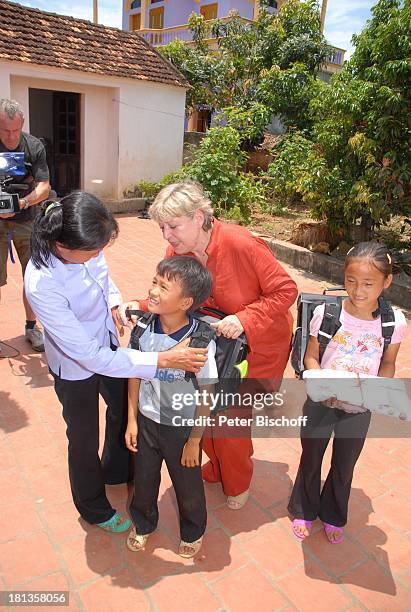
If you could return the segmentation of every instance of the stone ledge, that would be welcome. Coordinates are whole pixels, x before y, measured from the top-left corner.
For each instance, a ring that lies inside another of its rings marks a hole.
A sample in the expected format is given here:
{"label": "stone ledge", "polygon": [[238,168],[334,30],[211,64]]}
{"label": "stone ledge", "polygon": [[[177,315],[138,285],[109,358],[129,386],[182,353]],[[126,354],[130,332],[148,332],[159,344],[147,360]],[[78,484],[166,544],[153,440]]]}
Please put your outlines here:
{"label": "stone ledge", "polygon": [[[292,266],[322,277],[331,282],[337,284],[342,284],[344,276],[344,261],[331,256],[311,252],[307,249],[288,242],[262,237],[267,243],[277,258],[282,261]],[[392,285],[385,293],[388,300],[397,305],[411,311],[411,281],[404,272],[399,275],[395,275]]]}
{"label": "stone ledge", "polygon": [[137,212],[144,210],[146,206],[146,198],[128,198],[130,199],[116,200],[112,200],[104,199],[103,202],[106,207],[114,214],[122,213]]}

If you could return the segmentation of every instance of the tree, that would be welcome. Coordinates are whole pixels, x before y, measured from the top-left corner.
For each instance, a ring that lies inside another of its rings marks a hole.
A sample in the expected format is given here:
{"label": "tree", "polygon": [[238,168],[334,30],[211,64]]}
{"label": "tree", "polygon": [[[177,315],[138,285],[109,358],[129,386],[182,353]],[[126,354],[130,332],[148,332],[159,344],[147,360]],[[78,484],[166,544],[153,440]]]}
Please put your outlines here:
{"label": "tree", "polygon": [[[225,113],[224,109],[236,109],[249,114],[244,120],[244,130],[256,119],[257,130],[261,135],[272,114],[280,114],[286,124],[296,125],[303,128],[307,126],[306,118],[309,101],[314,94],[317,80],[315,76],[329,53],[329,48],[320,30],[320,19],[317,0],[288,0],[280,10],[278,16],[268,13],[263,7],[257,20],[250,23],[245,21],[233,11],[227,21],[215,20],[209,32],[202,16],[191,14],[188,24],[193,34],[193,47],[181,41],[175,41],[162,48],[162,52],[184,75],[192,87],[187,96],[187,113],[197,107],[207,107],[231,118],[231,112]],[[205,41],[210,35],[218,40],[218,52],[209,48]],[[237,116],[234,120],[237,129],[241,129]]]}
{"label": "tree", "polygon": [[180,39],[176,39],[167,45],[160,48],[161,53],[184,75],[190,86],[187,92],[186,105],[186,112],[188,116],[194,109],[203,108],[214,109],[218,102],[219,89],[218,84],[222,79],[221,73],[222,71],[221,62],[211,54],[206,41],[209,29],[202,15],[192,13],[187,21],[193,37],[193,47]]}
{"label": "tree", "polygon": [[411,69],[409,25],[411,21],[411,5],[409,0],[379,0],[372,10],[372,16],[361,33],[353,38],[356,48],[351,60],[346,63],[340,75],[335,76],[330,85],[320,87],[319,94],[310,101],[309,109],[312,128],[310,133],[299,132],[291,134],[283,143],[276,163],[269,169],[278,191],[290,195],[298,195],[307,203],[313,205],[313,217],[325,219],[334,228],[350,225],[359,219],[372,224],[384,222],[396,214],[410,215],[410,91],[409,86]]}

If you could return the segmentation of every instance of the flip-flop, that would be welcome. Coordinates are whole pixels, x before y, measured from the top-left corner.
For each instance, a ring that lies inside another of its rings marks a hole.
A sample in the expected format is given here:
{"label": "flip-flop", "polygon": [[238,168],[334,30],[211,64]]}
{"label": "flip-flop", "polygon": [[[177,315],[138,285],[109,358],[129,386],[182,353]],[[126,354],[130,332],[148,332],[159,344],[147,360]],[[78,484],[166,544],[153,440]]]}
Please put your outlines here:
{"label": "flip-flop", "polygon": [[137,552],[144,549],[147,541],[150,535],[151,534],[138,534],[134,526],[129,533],[127,539],[126,544],[129,549],[134,552]]}
{"label": "flip-flop", "polygon": [[227,499],[227,506],[232,510],[238,510],[242,508],[246,503],[248,501],[249,495],[249,489],[247,489],[247,490],[240,494],[236,496],[228,496]]}
{"label": "flip-flop", "polygon": [[313,521],[301,519],[294,519],[292,522],[292,530],[294,534],[299,540],[303,540],[309,536],[311,534],[305,535],[296,530],[297,525],[298,526],[302,526],[306,527],[306,529],[310,531],[312,527]]}
{"label": "flip-flop", "polygon": [[[323,522],[324,531],[326,535],[327,539],[330,544],[340,544],[344,539],[343,530],[344,532],[343,527],[339,527]],[[335,540],[331,540],[329,536],[332,532],[336,532],[340,534],[339,538]]]}
{"label": "flip-flop", "polygon": [[199,539],[193,542],[186,542],[182,540],[180,541],[179,550],[179,555],[184,558],[191,558],[195,556],[200,550],[202,545],[203,537],[200,537]]}
{"label": "flip-flop", "polygon": [[113,533],[122,533],[128,530],[131,526],[131,522],[128,518],[124,518],[117,512],[108,520],[97,524],[97,526],[108,532]]}

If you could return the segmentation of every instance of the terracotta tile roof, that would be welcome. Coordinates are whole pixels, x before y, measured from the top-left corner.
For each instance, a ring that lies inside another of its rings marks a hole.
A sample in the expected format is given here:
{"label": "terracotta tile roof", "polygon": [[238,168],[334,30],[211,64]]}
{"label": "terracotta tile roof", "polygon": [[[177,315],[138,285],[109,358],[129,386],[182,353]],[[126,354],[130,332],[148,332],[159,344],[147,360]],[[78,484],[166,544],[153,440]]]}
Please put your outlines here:
{"label": "terracotta tile roof", "polygon": [[41,11],[4,0],[0,0],[0,59],[22,62],[119,77],[151,81],[180,86],[188,86],[183,76],[174,68],[138,34],[100,25],[96,25],[88,21]]}

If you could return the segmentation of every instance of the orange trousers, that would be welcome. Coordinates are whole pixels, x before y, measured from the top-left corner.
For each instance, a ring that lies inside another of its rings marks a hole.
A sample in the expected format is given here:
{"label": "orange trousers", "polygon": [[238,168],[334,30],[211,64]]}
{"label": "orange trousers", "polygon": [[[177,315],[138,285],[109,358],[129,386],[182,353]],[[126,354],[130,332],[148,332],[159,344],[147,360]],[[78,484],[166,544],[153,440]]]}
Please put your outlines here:
{"label": "orange trousers", "polygon": [[203,439],[203,449],[209,458],[209,460],[202,468],[202,476],[205,481],[213,483],[221,482],[225,495],[230,496],[236,496],[244,492],[250,487],[253,471],[253,463],[251,458],[253,454],[253,447],[251,437],[247,438],[231,438],[215,437],[210,436]]}
{"label": "orange trousers", "polygon": [[[251,427],[241,428],[241,436],[232,438],[224,436],[220,427],[212,428],[207,429],[203,439],[203,450],[210,459],[202,468],[202,475],[205,482],[216,483],[221,482],[224,493],[228,496],[237,496],[250,488],[253,472],[253,463],[251,458],[253,454],[253,446],[251,436]],[[266,360],[263,364],[259,363],[250,368],[250,375],[255,378],[246,379],[242,386],[243,391],[255,391],[274,392],[280,388],[283,375],[289,357],[290,347],[292,319],[289,314],[290,324],[289,339],[283,350],[272,356],[270,360]],[[252,416],[252,411],[239,414],[234,411],[233,416],[237,415],[248,417]]]}

